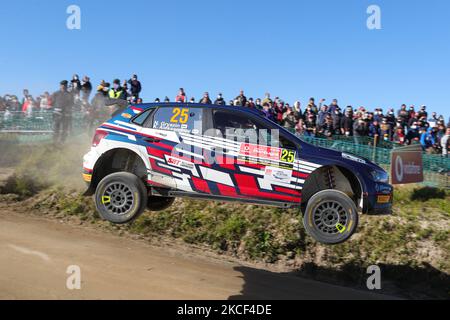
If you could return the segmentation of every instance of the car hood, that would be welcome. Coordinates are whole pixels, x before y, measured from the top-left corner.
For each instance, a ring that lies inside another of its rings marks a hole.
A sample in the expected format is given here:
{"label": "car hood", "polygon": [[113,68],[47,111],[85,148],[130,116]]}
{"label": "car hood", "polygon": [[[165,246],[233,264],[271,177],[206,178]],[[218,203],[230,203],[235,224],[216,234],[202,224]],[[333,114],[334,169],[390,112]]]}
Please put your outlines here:
{"label": "car hood", "polygon": [[332,150],[327,148],[319,147],[313,145],[302,141],[302,146],[303,150],[307,155],[312,157],[317,158],[326,162],[343,162],[351,166],[364,166],[368,169],[380,170],[385,171],[385,170],[375,163],[368,159],[349,152]]}

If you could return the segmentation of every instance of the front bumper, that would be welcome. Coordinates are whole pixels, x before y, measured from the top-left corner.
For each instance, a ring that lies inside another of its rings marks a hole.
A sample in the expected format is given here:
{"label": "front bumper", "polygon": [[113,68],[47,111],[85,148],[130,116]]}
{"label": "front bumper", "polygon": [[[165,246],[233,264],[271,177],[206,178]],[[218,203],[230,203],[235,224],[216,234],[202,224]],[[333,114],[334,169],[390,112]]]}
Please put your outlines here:
{"label": "front bumper", "polygon": [[392,209],[393,205],[394,189],[391,185],[384,183],[377,183],[375,186],[375,192],[367,195],[367,214],[372,215],[388,215],[392,214],[393,210]]}

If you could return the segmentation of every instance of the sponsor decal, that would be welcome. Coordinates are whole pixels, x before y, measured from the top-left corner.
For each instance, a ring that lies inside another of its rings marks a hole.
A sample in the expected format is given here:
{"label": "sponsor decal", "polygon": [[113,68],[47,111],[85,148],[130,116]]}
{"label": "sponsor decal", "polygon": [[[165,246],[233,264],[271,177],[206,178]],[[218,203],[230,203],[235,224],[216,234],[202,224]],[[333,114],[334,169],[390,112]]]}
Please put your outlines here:
{"label": "sponsor decal", "polygon": [[389,195],[379,195],[377,198],[377,203],[383,204],[388,203],[390,202],[391,198],[391,196]]}
{"label": "sponsor decal", "polygon": [[128,113],[122,113],[121,116],[127,119],[131,119],[132,117],[132,115]]}
{"label": "sponsor decal", "polygon": [[177,167],[182,168],[189,170],[193,170],[195,166],[193,163],[177,158],[170,156],[166,156],[167,164],[172,165]]}
{"label": "sponsor decal", "polygon": [[272,181],[289,183],[291,182],[292,174],[292,170],[275,167],[267,166],[265,169],[265,178]]}
{"label": "sponsor decal", "polygon": [[349,160],[357,162],[364,164],[368,163],[365,160],[353,155],[345,153],[342,153],[342,157]]}
{"label": "sponsor decal", "polygon": [[343,225],[339,223],[336,224],[336,230],[337,228],[338,232],[342,234],[343,233],[346,231],[346,227]]}
{"label": "sponsor decal", "polygon": [[247,143],[241,143],[238,159],[244,162],[254,163],[258,164],[284,168],[292,170],[296,152],[292,150],[285,149],[274,147],[260,145],[256,145]]}

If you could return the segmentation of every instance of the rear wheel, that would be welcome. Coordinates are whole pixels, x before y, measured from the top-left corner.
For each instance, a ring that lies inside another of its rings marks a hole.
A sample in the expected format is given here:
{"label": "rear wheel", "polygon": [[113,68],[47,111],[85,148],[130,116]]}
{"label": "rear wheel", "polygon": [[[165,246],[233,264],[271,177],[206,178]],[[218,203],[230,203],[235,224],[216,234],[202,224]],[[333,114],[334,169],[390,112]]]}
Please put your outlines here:
{"label": "rear wheel", "polygon": [[307,232],[311,236],[317,241],[326,244],[338,244],[346,241],[353,235],[356,230],[358,223],[358,215],[356,206],[352,199],[342,192],[335,190],[324,190],[312,196],[308,203],[303,220],[304,225]]}
{"label": "rear wheel", "polygon": [[147,203],[147,190],[144,184],[136,175],[126,172],[118,172],[107,176],[98,184],[95,196],[95,202],[97,210],[102,218],[116,224],[122,224],[130,222],[140,216],[145,210]]}
{"label": "rear wheel", "polygon": [[147,205],[147,209],[150,211],[160,211],[164,210],[168,208],[174,203],[175,199],[176,198],[169,197],[165,197],[151,196],[149,197],[148,198]]}

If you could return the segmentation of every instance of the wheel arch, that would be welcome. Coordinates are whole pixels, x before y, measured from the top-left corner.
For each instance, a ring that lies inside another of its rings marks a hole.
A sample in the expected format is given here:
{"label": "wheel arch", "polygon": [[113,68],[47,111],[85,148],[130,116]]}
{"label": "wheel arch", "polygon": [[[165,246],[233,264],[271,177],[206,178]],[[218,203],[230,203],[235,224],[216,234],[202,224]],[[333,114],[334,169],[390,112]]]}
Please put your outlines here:
{"label": "wheel arch", "polygon": [[103,153],[97,160],[93,168],[92,179],[88,189],[85,193],[86,197],[94,194],[99,183],[105,176],[117,172],[123,171],[132,173],[136,175],[145,182],[148,176],[148,172],[149,168],[147,164],[148,160],[143,157],[139,152],[128,148],[118,147],[109,150]]}
{"label": "wheel arch", "polygon": [[366,193],[366,187],[362,178],[358,173],[344,165],[337,163],[339,164],[328,164],[321,167],[312,172],[306,180],[303,188],[301,209],[302,209],[303,214],[308,203],[312,196],[321,191],[330,189],[334,189],[342,191],[351,197],[355,203],[358,209],[364,212],[366,206],[364,194]]}

